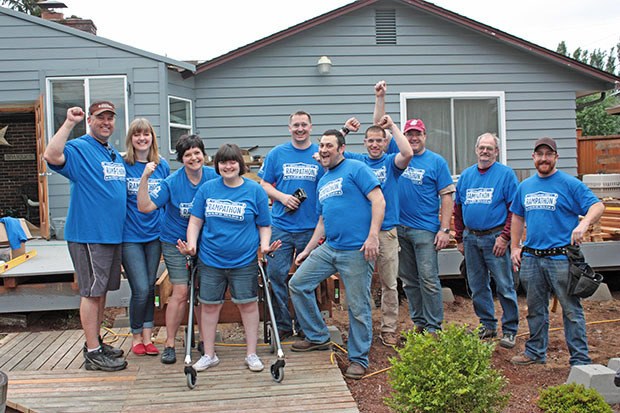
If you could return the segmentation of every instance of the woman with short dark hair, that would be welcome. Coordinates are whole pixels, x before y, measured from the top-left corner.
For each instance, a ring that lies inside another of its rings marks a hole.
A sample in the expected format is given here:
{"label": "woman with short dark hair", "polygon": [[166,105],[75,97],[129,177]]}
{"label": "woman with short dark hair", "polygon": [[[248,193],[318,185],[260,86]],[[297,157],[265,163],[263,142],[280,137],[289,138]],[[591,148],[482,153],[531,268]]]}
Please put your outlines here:
{"label": "woman with short dark hair", "polygon": [[147,181],[150,175],[154,173],[157,166],[152,162],[147,165],[141,179],[138,194],[138,206],[141,212],[149,212],[165,206],[165,212],[162,220],[160,237],[164,259],[173,288],[172,294],[169,298],[165,314],[167,336],[161,360],[164,364],[176,363],[175,338],[179,327],[186,310],[189,274],[186,268],[186,257],[176,248],[177,240],[185,239],[194,196],[202,184],[218,176],[213,169],[204,165],[205,155],[204,146],[201,139],[198,135],[182,135],[176,145],[177,159],[184,165],[163,181],[158,190],[149,196],[147,188]]}

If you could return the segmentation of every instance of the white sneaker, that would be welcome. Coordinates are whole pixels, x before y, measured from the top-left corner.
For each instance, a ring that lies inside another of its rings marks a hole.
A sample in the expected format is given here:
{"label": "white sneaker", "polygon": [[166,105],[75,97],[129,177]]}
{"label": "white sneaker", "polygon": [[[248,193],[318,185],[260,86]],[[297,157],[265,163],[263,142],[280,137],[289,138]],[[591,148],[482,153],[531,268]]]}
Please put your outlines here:
{"label": "white sneaker", "polygon": [[198,372],[203,371],[211,367],[217,366],[218,365],[220,361],[216,354],[215,353],[213,357],[211,357],[207,355],[202,356],[193,366],[194,369]]}
{"label": "white sneaker", "polygon": [[259,372],[263,370],[264,366],[259,357],[255,354],[249,354],[245,359],[245,363],[251,371],[255,372]]}

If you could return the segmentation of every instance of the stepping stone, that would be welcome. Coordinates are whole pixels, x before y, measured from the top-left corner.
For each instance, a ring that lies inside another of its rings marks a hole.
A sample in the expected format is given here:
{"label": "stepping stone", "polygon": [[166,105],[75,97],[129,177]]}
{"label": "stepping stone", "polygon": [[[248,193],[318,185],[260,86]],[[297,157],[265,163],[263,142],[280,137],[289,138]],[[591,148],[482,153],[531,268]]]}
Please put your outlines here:
{"label": "stepping stone", "polygon": [[572,366],[567,381],[567,383],[583,384],[586,388],[594,388],[601,394],[607,403],[611,404],[620,403],[620,388],[614,385],[614,381],[615,371],[605,366],[598,364],[590,364],[592,365]]}

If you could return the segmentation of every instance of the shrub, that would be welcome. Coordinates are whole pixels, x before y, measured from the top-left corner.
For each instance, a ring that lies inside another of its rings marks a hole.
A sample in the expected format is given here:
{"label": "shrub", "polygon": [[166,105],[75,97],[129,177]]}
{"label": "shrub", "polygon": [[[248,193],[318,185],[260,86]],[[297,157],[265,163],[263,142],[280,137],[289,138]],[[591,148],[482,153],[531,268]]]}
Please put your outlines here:
{"label": "shrub", "polygon": [[612,413],[612,409],[605,401],[601,394],[593,388],[586,388],[580,384],[570,383],[550,387],[540,392],[540,397],[537,404],[545,413]]}
{"label": "shrub", "polygon": [[428,333],[423,334],[407,333],[405,347],[398,349],[399,357],[390,358],[392,368],[389,373],[389,378],[393,391],[385,401],[388,406],[398,412],[456,413],[461,412],[476,413],[500,412],[507,403],[510,396],[502,392],[506,384],[506,379],[497,371],[492,368],[491,361],[494,345],[480,340],[476,329],[473,333],[465,326],[448,325],[444,331],[438,332],[436,336]]}

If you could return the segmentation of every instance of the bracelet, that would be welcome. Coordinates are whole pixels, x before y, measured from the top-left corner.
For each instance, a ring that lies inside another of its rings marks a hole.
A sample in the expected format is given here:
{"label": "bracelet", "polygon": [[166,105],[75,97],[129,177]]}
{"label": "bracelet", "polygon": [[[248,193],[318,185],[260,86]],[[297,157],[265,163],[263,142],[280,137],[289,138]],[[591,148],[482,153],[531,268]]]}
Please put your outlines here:
{"label": "bracelet", "polygon": [[343,135],[346,135],[350,133],[351,132],[350,129],[345,126],[344,125],[341,129],[341,130],[343,133]]}

